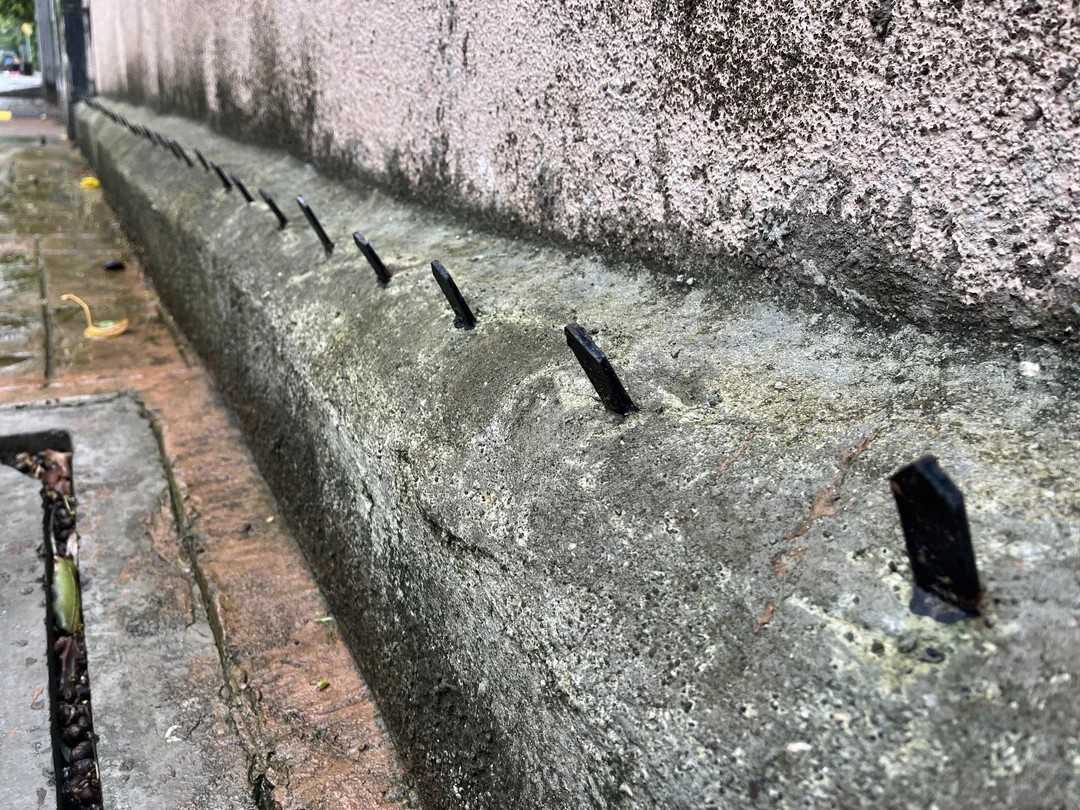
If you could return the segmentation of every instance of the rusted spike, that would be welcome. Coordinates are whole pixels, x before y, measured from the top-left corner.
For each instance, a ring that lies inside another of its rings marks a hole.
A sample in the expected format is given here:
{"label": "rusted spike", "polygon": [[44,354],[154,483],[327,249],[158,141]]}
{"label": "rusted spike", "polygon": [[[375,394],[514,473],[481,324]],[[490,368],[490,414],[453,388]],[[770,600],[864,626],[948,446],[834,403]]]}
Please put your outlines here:
{"label": "rusted spike", "polygon": [[[935,457],[928,455],[896,471],[890,480],[901,521],[908,555],[916,588],[933,595],[971,615],[978,615],[981,592],[975,558],[962,493],[940,467]],[[918,600],[913,598],[913,610]]]}
{"label": "rusted spike", "polygon": [[247,204],[254,202],[254,199],[244,184],[233,174],[230,175],[230,180],[240,192]]}
{"label": "rusted spike", "polygon": [[316,233],[321,242],[325,252],[328,257],[333,253],[335,246],[333,242],[328,236],[311,208],[306,202],[302,196],[298,196],[296,199],[309,224]]}
{"label": "rusted spike", "polygon": [[288,220],[271,196],[261,189],[258,192],[271,211],[276,217],[279,223],[279,230],[283,230],[287,226]]}
{"label": "rusted spike", "polygon": [[454,323],[455,328],[472,329],[476,324],[476,319],[449,273],[439,261],[432,261],[431,266],[434,277],[456,316]]}
{"label": "rusted spike", "polygon": [[575,355],[607,409],[622,416],[638,409],[628,395],[605,355],[596,345],[583,327],[575,323],[565,325],[564,332],[567,343]]}
{"label": "rusted spike", "polygon": [[193,168],[194,164],[184,149],[177,141],[173,140],[172,143],[180,157],[182,158],[189,168]]}
{"label": "rusted spike", "polygon": [[227,175],[218,164],[211,162],[211,167],[218,176],[222,183],[224,188],[227,192],[232,190],[232,184]]}
{"label": "rusted spike", "polygon": [[361,232],[357,231],[353,233],[354,242],[359,250],[366,259],[373,270],[380,284],[384,285],[388,284],[391,278],[391,274],[382,261],[372,246],[365,238]]}

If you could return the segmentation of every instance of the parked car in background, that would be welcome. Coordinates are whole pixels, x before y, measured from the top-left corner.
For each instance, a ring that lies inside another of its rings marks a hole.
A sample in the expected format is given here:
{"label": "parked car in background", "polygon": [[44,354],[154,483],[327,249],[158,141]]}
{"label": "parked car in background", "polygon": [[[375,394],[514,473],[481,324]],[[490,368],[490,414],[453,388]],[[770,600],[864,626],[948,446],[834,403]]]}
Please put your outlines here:
{"label": "parked car in background", "polygon": [[15,53],[11,52],[2,52],[0,55],[0,69],[11,72],[19,71],[21,66],[21,61]]}

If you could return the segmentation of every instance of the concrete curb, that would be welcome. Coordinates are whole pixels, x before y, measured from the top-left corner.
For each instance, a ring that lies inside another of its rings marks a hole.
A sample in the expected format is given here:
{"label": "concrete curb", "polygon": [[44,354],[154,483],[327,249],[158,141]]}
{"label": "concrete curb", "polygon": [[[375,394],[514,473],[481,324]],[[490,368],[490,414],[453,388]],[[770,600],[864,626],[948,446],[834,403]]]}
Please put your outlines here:
{"label": "concrete curb", "polygon": [[[125,114],[200,149],[246,183],[285,200],[303,193],[339,246],[329,260],[297,212],[282,234],[263,205],[244,205],[207,174],[83,107],[79,137],[128,229],[143,242],[157,289],[226,390],[430,808],[924,806],[933,801],[961,808],[1067,803],[1079,796],[1075,766],[1055,754],[1075,744],[1080,715],[1064,674],[1080,670],[1075,644],[1080,498],[1071,478],[1079,436],[1074,360],[1045,345],[1018,362],[997,345],[954,345],[909,328],[882,335],[840,315],[785,310],[732,291],[705,290],[553,249],[472,232],[466,224],[334,183],[293,160],[221,139],[196,124],[110,103]],[[910,614],[907,565],[886,476],[931,449],[964,487],[991,611],[988,620],[947,626]],[[561,339],[562,326],[573,317],[594,331],[642,411],[622,420],[605,412]],[[475,331],[458,330],[426,267],[431,258],[444,261],[479,318]],[[396,275],[384,289],[343,236],[359,226]]]}

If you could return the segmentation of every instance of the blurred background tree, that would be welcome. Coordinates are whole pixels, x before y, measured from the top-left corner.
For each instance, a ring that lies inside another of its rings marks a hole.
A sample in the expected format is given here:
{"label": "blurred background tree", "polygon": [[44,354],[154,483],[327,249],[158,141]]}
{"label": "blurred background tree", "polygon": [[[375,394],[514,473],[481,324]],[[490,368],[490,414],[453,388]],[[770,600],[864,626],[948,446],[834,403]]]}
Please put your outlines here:
{"label": "blurred background tree", "polygon": [[[21,26],[25,23],[34,23],[35,17],[35,5],[34,0],[0,0],[0,50],[22,54],[21,46],[25,43],[26,39],[21,30]],[[33,61],[37,62],[37,34],[36,29],[30,39],[30,51]]]}

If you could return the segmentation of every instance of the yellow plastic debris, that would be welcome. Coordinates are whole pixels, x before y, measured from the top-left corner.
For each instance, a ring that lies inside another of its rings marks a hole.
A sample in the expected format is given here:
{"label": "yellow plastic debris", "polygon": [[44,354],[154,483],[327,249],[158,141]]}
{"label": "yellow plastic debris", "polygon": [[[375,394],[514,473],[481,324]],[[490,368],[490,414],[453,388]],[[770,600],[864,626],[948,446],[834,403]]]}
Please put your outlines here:
{"label": "yellow plastic debris", "polygon": [[88,338],[99,339],[116,337],[124,333],[127,329],[129,324],[126,318],[119,321],[102,321],[95,325],[93,321],[91,311],[87,303],[75,294],[66,293],[61,296],[61,300],[74,302],[82,308],[88,325],[84,330],[84,336]]}
{"label": "yellow plastic debris", "polygon": [[97,177],[87,176],[80,179],[80,186],[85,189],[95,189],[99,188],[101,184]]}

